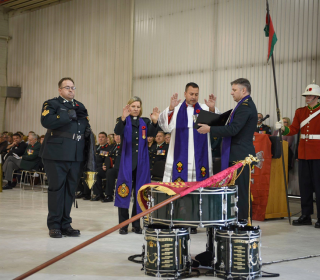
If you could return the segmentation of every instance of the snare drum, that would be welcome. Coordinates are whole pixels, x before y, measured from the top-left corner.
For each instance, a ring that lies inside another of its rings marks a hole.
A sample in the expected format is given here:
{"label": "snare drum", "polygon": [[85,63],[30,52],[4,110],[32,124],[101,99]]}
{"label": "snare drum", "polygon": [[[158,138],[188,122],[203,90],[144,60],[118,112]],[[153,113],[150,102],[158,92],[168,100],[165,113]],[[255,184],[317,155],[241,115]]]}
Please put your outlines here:
{"label": "snare drum", "polygon": [[149,225],[145,230],[145,245],[146,251],[144,259],[145,274],[161,278],[173,278],[175,279],[180,276],[186,275],[191,273],[190,237],[189,230],[184,228],[172,228],[170,229],[166,226],[157,225],[157,226]]}
{"label": "snare drum", "polygon": [[[232,187],[208,188],[200,188],[190,193],[185,196],[174,201],[151,213],[149,219],[149,224],[161,224],[173,226],[194,227],[206,227],[214,225],[226,226],[231,223],[235,223],[237,220],[237,186],[230,186]],[[150,193],[151,207],[165,200],[170,196],[157,190],[151,189]]]}
{"label": "snare drum", "polygon": [[240,278],[249,280],[261,277],[261,268],[262,264],[261,253],[261,231],[258,227],[230,225],[231,226],[214,228],[214,243],[215,251],[214,266],[215,276],[226,279]]}

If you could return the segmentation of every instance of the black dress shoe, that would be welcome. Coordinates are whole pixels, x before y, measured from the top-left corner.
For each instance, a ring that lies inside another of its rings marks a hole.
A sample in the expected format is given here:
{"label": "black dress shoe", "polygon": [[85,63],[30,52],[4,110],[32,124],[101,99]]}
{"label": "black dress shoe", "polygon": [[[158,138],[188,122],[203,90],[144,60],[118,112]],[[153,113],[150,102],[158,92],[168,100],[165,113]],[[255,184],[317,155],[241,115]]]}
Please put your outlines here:
{"label": "black dress shoe", "polygon": [[91,199],[91,195],[85,195],[83,198],[83,200],[90,200]]}
{"label": "black dress shoe", "polygon": [[133,232],[137,234],[142,234],[142,229],[140,228],[132,227],[132,232]]}
{"label": "black dress shoe", "polygon": [[119,234],[123,235],[128,234],[128,229],[124,229],[122,227],[119,231]]}
{"label": "black dress shoe", "polygon": [[65,235],[71,237],[78,237],[80,234],[80,230],[74,229],[71,227],[70,227],[66,229],[62,229],[61,233],[63,234],[61,235]]}
{"label": "black dress shoe", "polygon": [[91,201],[97,201],[101,200],[101,196],[99,195],[95,195],[97,196],[93,196],[90,200]]}
{"label": "black dress shoe", "polygon": [[191,228],[191,232],[189,233],[193,234],[197,234],[197,228]]}
{"label": "black dress shoe", "polygon": [[12,183],[11,181],[11,186],[12,188],[16,187],[17,183],[17,181],[13,181]]}
{"label": "black dress shoe", "polygon": [[49,231],[49,236],[52,238],[62,238],[62,234],[60,229],[52,229],[50,230]]}
{"label": "black dress shoe", "polygon": [[81,192],[77,192],[75,196],[76,199],[79,199],[84,197],[85,195]]}
{"label": "black dress shoe", "polygon": [[295,226],[310,225],[312,225],[312,221],[310,216],[305,215],[301,215],[298,219],[293,221],[292,225]]}
{"label": "black dress shoe", "polygon": [[8,189],[12,189],[12,188],[11,184],[6,184],[3,188],[3,190]]}
{"label": "black dress shoe", "polygon": [[315,228],[320,228],[320,220],[319,218],[315,224]]}
{"label": "black dress shoe", "polygon": [[103,203],[106,202],[113,202],[113,196],[107,195],[108,196],[104,196],[106,197],[100,201],[103,202]]}

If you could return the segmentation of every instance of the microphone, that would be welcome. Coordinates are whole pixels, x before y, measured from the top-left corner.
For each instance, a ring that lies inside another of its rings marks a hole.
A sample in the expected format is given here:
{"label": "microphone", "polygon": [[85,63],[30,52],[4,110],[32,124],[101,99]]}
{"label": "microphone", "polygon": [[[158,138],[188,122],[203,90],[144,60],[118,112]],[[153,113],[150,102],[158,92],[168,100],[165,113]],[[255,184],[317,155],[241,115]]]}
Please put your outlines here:
{"label": "microphone", "polygon": [[264,118],[260,120],[261,123],[266,120],[266,119],[270,117],[270,115],[268,113]]}

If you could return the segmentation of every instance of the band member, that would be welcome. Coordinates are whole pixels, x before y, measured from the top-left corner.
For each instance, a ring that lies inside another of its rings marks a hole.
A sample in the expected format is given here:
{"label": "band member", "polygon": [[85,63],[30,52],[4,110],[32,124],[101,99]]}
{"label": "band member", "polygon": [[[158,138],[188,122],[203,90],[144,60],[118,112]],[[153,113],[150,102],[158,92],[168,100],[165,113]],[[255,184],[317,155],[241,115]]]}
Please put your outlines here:
{"label": "band member", "polygon": [[301,206],[302,214],[298,219],[293,221],[293,226],[308,225],[312,225],[311,215],[313,214],[313,192],[317,193],[316,194],[317,216],[318,220],[315,224],[315,228],[320,228],[320,148],[320,105],[319,101],[320,93],[320,87],[315,84],[309,84],[302,95],[305,99],[307,106],[303,107],[297,109],[292,123],[289,127],[284,126],[283,122],[276,122],[276,129],[282,129],[284,135],[289,136],[297,134],[300,132],[300,142],[298,148],[298,160],[299,186],[301,198]]}
{"label": "band member", "polygon": [[270,126],[263,124],[262,119],[263,119],[263,115],[260,113],[258,113],[257,116],[258,116],[258,120],[256,130],[255,132],[262,134],[267,134],[271,135],[271,130]]}
{"label": "band member", "polygon": [[[117,183],[115,204],[118,208],[119,218],[119,223],[129,219],[129,211],[128,211],[132,189],[134,192],[134,202],[132,212],[132,216],[133,216],[141,212],[140,206],[137,202],[137,194],[140,187],[145,184],[150,182],[149,158],[147,138],[149,136],[155,137],[158,127],[159,109],[154,107],[151,117],[152,122],[147,118],[142,118],[142,100],[138,97],[132,97],[123,109],[122,116],[117,119],[117,123],[114,131],[117,135],[121,135],[122,142],[120,166]],[[138,220],[133,223],[132,231],[136,233],[141,234],[140,220]],[[128,226],[127,226],[120,229],[119,234],[128,234]]]}
{"label": "band member", "polygon": [[[257,122],[257,112],[256,107],[250,95],[251,93],[251,86],[249,81],[243,77],[231,82],[232,89],[231,94],[234,100],[237,104],[230,116],[228,124],[225,126],[210,126],[203,124],[199,124],[200,128],[197,130],[201,133],[211,133],[212,137],[224,137],[223,139],[221,157],[221,171],[233,165],[235,161],[243,160],[250,154],[255,156],[255,150],[253,144],[253,137]],[[249,211],[249,166],[245,166],[243,171],[235,183],[238,187],[238,194],[239,198],[238,203],[238,219],[247,219]]]}
{"label": "band member", "polygon": [[75,191],[79,181],[81,172],[81,166],[84,159],[85,138],[90,136],[91,131],[88,119],[88,114],[84,105],[78,101],[74,99],[76,89],[72,78],[62,78],[58,84],[59,97],[45,101],[42,108],[41,123],[47,130],[40,152],[46,172],[49,184],[48,191],[48,210],[47,225],[49,229],[49,235],[53,238],[60,238],[64,235],[71,236],[79,236],[81,231],[71,228],[72,220],[70,216],[71,209],[75,194]]}

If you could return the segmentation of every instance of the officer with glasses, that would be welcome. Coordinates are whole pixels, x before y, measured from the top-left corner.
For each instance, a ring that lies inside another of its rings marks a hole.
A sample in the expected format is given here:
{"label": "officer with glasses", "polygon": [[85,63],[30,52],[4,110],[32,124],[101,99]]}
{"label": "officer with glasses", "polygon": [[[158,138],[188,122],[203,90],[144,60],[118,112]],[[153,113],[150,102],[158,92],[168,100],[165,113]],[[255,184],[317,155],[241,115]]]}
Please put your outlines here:
{"label": "officer with glasses", "polygon": [[75,91],[74,81],[70,78],[62,78],[58,84],[59,97],[45,101],[42,108],[41,123],[47,130],[40,152],[48,179],[49,186],[48,191],[48,210],[47,225],[49,229],[49,236],[53,238],[60,238],[64,235],[69,236],[80,236],[80,231],[72,228],[71,225],[72,220],[70,214],[76,188],[81,175],[82,164],[85,159],[84,153],[85,147],[85,138],[89,137],[91,132],[87,111],[84,105],[80,102],[74,99]]}

